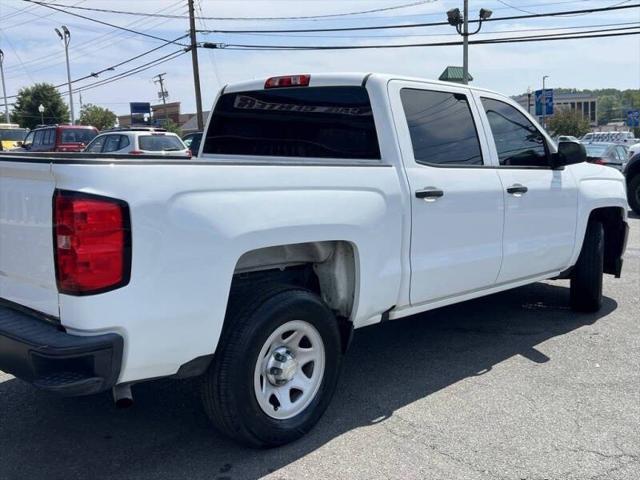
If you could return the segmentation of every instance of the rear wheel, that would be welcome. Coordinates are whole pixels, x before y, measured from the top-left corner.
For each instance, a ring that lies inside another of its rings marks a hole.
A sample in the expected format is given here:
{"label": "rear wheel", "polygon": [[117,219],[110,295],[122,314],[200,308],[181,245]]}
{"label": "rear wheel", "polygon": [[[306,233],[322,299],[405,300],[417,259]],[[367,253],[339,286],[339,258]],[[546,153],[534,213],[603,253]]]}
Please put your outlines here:
{"label": "rear wheel", "polygon": [[341,363],[340,337],[336,318],[316,294],[296,287],[281,286],[262,292],[236,295],[230,306],[228,322],[213,363],[204,378],[203,399],[206,411],[215,426],[226,435],[246,445],[254,447],[273,447],[293,441],[306,433],[313,427],[327,407],[335,390]]}
{"label": "rear wheel", "polygon": [[628,202],[631,208],[636,214],[640,215],[640,174],[637,174],[629,181],[627,191],[628,189]]}
{"label": "rear wheel", "polygon": [[570,287],[570,298],[571,306],[574,310],[584,312],[596,312],[601,308],[602,302],[603,276],[604,246],[604,231],[603,226],[600,222],[592,221],[588,224],[580,256],[571,274]]}

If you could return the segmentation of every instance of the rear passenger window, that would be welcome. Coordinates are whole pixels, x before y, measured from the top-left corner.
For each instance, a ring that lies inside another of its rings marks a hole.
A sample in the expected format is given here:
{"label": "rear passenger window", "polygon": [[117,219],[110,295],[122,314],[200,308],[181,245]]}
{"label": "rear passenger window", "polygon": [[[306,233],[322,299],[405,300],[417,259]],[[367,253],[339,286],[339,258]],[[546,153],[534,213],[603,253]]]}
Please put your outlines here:
{"label": "rear passenger window", "polygon": [[544,136],[520,111],[508,104],[494,99],[482,98],[482,102],[491,128],[499,159],[500,165],[508,166],[539,167],[550,167]]}
{"label": "rear passenger window", "polygon": [[348,159],[379,159],[380,155],[373,114],[366,89],[359,86],[338,86],[334,87],[296,87],[229,93],[222,95],[216,104],[204,144],[203,153],[213,154]]}
{"label": "rear passenger window", "polygon": [[104,153],[111,152],[118,150],[119,148],[120,135],[107,135],[106,138],[105,144],[103,150]]}
{"label": "rear passenger window", "polygon": [[461,94],[413,89],[402,89],[400,94],[409,129],[415,161],[424,164],[440,166],[461,166],[482,165],[483,161],[476,128],[466,96]]}
{"label": "rear passenger window", "polygon": [[130,142],[128,136],[124,135],[122,135],[120,136],[119,149],[122,149],[130,145]]}

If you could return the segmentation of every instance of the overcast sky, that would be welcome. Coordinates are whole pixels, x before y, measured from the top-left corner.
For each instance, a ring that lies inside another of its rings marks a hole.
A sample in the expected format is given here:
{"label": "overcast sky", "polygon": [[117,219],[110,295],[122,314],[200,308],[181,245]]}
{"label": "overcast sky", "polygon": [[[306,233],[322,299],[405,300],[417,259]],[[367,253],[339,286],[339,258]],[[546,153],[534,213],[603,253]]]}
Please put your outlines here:
{"label": "overcast sky", "polygon": [[[8,96],[35,82],[63,83],[67,81],[63,47],[53,28],[65,24],[72,33],[70,54],[72,79],[84,76],[161,45],[162,41],[119,30],[19,0],[0,0],[0,47],[5,53],[4,66]],[[473,84],[511,95],[540,87],[543,75],[549,75],[548,87],[603,88],[640,88],[640,36],[619,37],[518,44],[472,45],[470,49],[470,72],[475,79]],[[340,71],[388,72],[437,79],[446,65],[462,65],[462,46],[444,47],[327,51],[251,51],[199,49],[203,104],[207,111],[220,87],[230,82],[279,74]],[[182,113],[195,111],[192,77],[191,56],[188,54],[130,77],[82,93],[83,102],[105,106],[120,114],[128,112],[130,101],[157,101],[158,88],[151,79],[154,75],[165,72],[169,101],[182,101]],[[421,43],[459,40],[452,26],[439,26],[409,29],[303,34],[199,34],[198,40],[231,44],[330,45]],[[381,12],[302,20],[198,20],[197,27],[203,29],[301,29],[443,21],[447,10],[462,6],[462,0],[438,0]],[[415,0],[196,0],[196,15],[210,17],[283,17],[338,14],[419,3]],[[640,8],[563,17],[488,22],[474,39],[559,32],[556,28],[610,24],[640,22]],[[610,0],[575,1],[553,0],[470,0],[470,18],[476,18],[480,7],[492,9],[496,18],[526,14],[507,5],[535,13],[609,6],[625,2]],[[72,12],[172,40],[186,33],[189,20],[143,17],[67,9]],[[50,3],[151,13],[187,15],[187,0],[45,0]],[[75,84],[81,86],[103,79],[180,49],[172,44],[118,68]],[[510,30],[553,29],[519,33]]]}

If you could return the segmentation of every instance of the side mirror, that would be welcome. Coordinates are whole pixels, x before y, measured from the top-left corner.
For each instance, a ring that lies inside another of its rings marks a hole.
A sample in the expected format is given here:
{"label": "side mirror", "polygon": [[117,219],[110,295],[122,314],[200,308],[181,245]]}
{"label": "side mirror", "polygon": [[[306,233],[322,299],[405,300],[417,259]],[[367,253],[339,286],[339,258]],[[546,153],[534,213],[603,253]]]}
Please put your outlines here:
{"label": "side mirror", "polygon": [[587,161],[587,157],[586,150],[583,144],[574,142],[562,142],[558,144],[558,152],[552,155],[553,168],[560,168],[569,165],[581,163]]}

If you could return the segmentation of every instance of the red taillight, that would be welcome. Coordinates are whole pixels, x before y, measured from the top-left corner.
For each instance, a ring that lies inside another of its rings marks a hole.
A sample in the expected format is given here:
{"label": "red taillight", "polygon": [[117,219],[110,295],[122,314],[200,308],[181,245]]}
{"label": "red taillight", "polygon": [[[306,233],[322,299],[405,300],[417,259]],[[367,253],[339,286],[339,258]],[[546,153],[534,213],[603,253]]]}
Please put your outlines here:
{"label": "red taillight", "polygon": [[605,162],[603,158],[594,158],[593,161],[593,163],[602,165],[606,163]]}
{"label": "red taillight", "polygon": [[145,152],[138,150],[133,150],[128,153],[131,155],[141,155]]}
{"label": "red taillight", "polygon": [[272,77],[266,80],[264,88],[266,89],[269,88],[292,87],[299,86],[308,86],[310,82],[310,74],[303,74],[301,75],[292,75],[286,76]]}
{"label": "red taillight", "polygon": [[131,246],[129,210],[127,204],[119,200],[76,192],[56,191],[54,198],[54,242],[56,277],[59,291],[66,294],[81,295],[100,293],[118,288],[127,284],[130,276]]}

